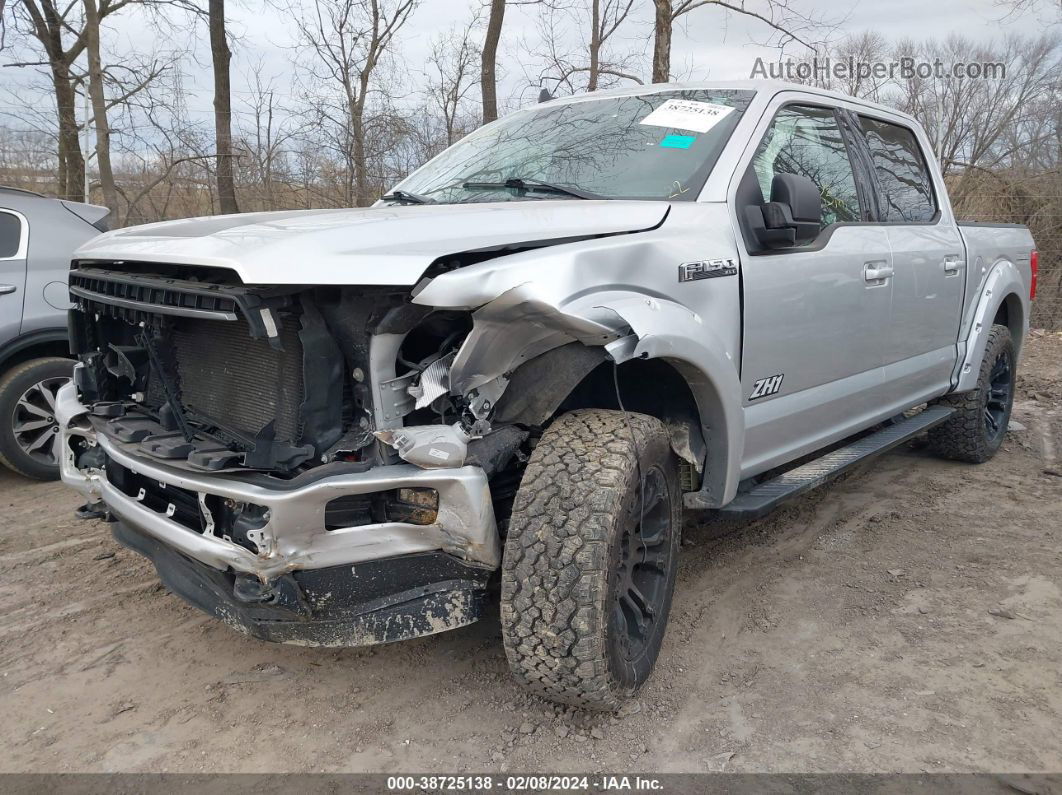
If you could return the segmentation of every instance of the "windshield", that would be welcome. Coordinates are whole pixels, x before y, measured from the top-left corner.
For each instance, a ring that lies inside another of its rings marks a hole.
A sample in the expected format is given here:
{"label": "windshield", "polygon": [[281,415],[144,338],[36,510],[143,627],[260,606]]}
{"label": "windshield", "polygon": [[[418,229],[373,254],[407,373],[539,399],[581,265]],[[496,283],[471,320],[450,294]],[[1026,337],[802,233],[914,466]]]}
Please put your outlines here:
{"label": "windshield", "polygon": [[716,89],[660,92],[646,95],[594,99],[521,111],[474,132],[433,159],[399,185],[400,189],[438,203],[558,198],[571,198],[562,188],[609,199],[694,200],[754,92]]}

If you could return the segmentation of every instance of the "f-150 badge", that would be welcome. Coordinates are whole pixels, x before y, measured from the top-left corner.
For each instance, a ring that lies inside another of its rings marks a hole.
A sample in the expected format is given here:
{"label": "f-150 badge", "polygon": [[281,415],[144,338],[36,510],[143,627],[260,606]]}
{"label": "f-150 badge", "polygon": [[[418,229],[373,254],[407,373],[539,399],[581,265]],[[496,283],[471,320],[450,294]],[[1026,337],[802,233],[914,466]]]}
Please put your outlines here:
{"label": "f-150 badge", "polygon": [[715,259],[680,264],[678,271],[678,282],[685,282],[724,276],[736,275],[738,271],[736,262],[732,259]]}
{"label": "f-150 badge", "polygon": [[755,381],[753,391],[749,398],[750,401],[777,393],[780,389],[785,374],[777,374],[772,376]]}

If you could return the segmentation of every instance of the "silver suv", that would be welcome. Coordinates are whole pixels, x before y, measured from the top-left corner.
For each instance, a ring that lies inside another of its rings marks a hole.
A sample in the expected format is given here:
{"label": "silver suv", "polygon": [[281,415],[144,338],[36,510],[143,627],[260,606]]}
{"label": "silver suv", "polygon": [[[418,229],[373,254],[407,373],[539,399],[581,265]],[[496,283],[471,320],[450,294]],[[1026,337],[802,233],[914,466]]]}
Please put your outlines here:
{"label": "silver suv", "polygon": [[51,480],[59,476],[55,451],[58,439],[58,426],[54,417],[55,395],[60,386],[69,380],[73,362],[68,359],[67,314],[70,305],[66,282],[73,250],[108,227],[103,223],[109,211],[103,207],[52,199],[14,188],[0,187],[0,462],[28,477]]}

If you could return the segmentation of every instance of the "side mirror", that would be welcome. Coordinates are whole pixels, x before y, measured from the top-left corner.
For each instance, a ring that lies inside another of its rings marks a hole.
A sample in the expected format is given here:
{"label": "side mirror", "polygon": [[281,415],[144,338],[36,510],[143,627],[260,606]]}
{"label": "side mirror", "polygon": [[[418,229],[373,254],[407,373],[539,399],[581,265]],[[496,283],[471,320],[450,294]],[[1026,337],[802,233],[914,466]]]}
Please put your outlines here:
{"label": "side mirror", "polygon": [[752,232],[763,247],[772,249],[790,247],[811,241],[821,229],[821,197],[818,187],[810,178],[800,175],[782,173],[774,176],[771,189],[771,200],[761,206],[746,208]]}

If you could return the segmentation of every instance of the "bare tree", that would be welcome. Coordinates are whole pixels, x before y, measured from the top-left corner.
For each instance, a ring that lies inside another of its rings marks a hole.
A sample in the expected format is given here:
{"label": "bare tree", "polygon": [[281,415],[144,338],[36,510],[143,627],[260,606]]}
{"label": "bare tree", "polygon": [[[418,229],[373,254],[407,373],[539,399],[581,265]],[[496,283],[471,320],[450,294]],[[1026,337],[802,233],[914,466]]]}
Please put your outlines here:
{"label": "bare tree", "polygon": [[[580,90],[593,91],[623,80],[641,83],[634,66],[637,55],[631,52],[618,53],[610,44],[622,26],[629,21],[636,0],[543,0],[543,12],[540,16],[539,25],[543,50],[539,53],[545,59],[545,67],[539,78],[540,83],[552,81],[554,91],[573,93]],[[573,52],[557,32],[574,27],[580,31],[582,46]]]}
{"label": "bare tree", "polygon": [[[79,141],[79,127],[76,112],[76,77],[73,71],[73,65],[83,52],[87,42],[79,6],[75,3],[60,3],[55,0],[23,0],[14,7],[16,26],[20,27],[37,42],[44,54],[44,60],[11,63],[6,66],[25,67],[45,66],[49,68],[56,109],[58,127],[57,142],[58,172],[58,188],[61,196],[74,200],[84,200],[84,173],[85,165]],[[73,42],[66,41],[72,34]]]}
{"label": "bare tree", "polygon": [[996,5],[1004,9],[1007,16],[1015,15],[1032,14],[1049,21],[1057,21],[1062,20],[1062,0],[997,0]]}
{"label": "bare tree", "polygon": [[483,125],[498,118],[497,85],[497,70],[498,50],[503,28],[505,14],[507,6],[536,5],[542,0],[479,0],[490,4],[480,60],[481,64],[480,77]]}
{"label": "bare tree", "polygon": [[280,108],[274,83],[264,78],[262,64],[254,66],[250,81],[249,111],[247,115],[251,123],[250,129],[240,129],[239,148],[245,152],[249,167],[246,176],[256,186],[258,196],[255,209],[277,209],[280,205],[280,198],[277,194],[278,183],[287,178],[287,174],[280,174],[284,161],[284,147],[294,138],[293,117]]}
{"label": "bare tree", "polygon": [[847,71],[839,77],[828,70],[812,71],[807,79],[798,82],[844,93],[856,97],[884,103],[895,84],[888,76],[882,77],[869,68],[858,68],[859,65],[871,66],[876,63],[884,63],[896,52],[902,51],[911,45],[900,44],[896,49],[879,33],[872,31],[865,31],[847,36],[832,46],[802,60],[809,65],[812,59],[821,55],[840,63],[854,63],[858,67],[853,71]]}
{"label": "bare tree", "polygon": [[88,91],[91,102],[96,140],[96,152],[97,164],[104,204],[113,211],[118,210],[118,198],[110,158],[110,128],[108,123],[106,101],[104,90],[104,75],[100,47],[100,15],[96,0],[84,0],[84,30],[86,38],[86,49],[88,65],[87,79]]}
{"label": "bare tree", "polygon": [[235,192],[233,173],[232,122],[230,79],[231,52],[228,43],[225,18],[225,0],[209,0],[208,11],[208,21],[214,83],[214,110],[215,144],[217,159],[216,170],[218,194],[222,213],[239,213]]}
{"label": "bare tree", "polygon": [[498,118],[497,97],[497,53],[501,36],[507,0],[490,0],[490,8],[484,42],[481,52],[481,76],[480,81],[483,113],[482,118],[484,125]]}
{"label": "bare tree", "polygon": [[366,131],[366,108],[375,73],[398,32],[409,19],[421,0],[313,0],[308,10],[292,8],[302,47],[314,56],[308,70],[311,78],[336,84],[341,91],[345,133],[349,152],[354,202],[361,207],[372,200],[367,164]]}
{"label": "bare tree", "polygon": [[671,76],[671,54],[674,24],[682,17],[702,7],[712,6],[722,11],[736,13],[759,21],[768,31],[768,42],[782,47],[791,42],[795,42],[811,49],[815,48],[812,38],[816,31],[827,28],[831,25],[812,13],[800,10],[799,6],[789,0],[654,0],[652,83],[667,83]]}
{"label": "bare tree", "polygon": [[447,146],[453,143],[458,136],[458,119],[465,102],[477,83],[475,65],[480,59],[480,53],[472,38],[478,19],[474,19],[462,29],[453,28],[433,41],[429,62],[431,69],[427,76],[427,94],[433,109],[442,114]]}
{"label": "bare tree", "polygon": [[[91,6],[72,0],[61,3],[56,0],[19,0],[13,7],[14,26],[43,52],[43,60],[16,61],[5,66],[22,67],[47,66],[56,110],[57,179],[59,195],[74,200],[85,200],[85,159],[79,139],[80,125],[77,116],[78,91],[86,91],[92,100],[94,124],[99,122],[99,113],[124,103],[148,86],[159,73],[157,60],[148,58],[147,72],[121,64],[107,66],[102,62],[99,41],[102,22],[129,6],[166,6],[170,0],[92,0]],[[109,100],[92,97],[91,63],[96,63],[96,88],[101,89],[106,81],[114,85],[115,95]],[[86,54],[89,70],[80,73],[76,63]]]}
{"label": "bare tree", "polygon": [[992,167],[1013,152],[1001,145],[1007,133],[1019,127],[1038,106],[1036,100],[1056,93],[1060,78],[1059,41],[1055,35],[1045,34],[1035,39],[1010,35],[998,43],[979,44],[963,37],[951,36],[942,42],[928,41],[923,43],[901,42],[893,59],[905,57],[945,64],[1002,64],[1006,69],[986,78],[921,76],[916,74],[898,81],[896,95],[889,101],[917,118],[925,128],[945,172],[954,173],[969,169]]}

